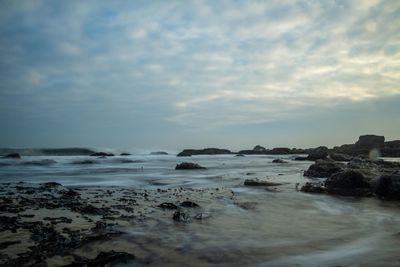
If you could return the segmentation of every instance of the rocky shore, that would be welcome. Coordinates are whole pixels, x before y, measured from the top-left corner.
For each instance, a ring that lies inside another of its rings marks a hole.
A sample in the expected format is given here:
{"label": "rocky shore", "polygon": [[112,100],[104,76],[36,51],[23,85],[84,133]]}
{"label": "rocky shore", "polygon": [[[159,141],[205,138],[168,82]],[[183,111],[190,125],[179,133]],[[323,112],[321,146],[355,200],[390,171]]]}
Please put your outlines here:
{"label": "rocky shore", "polygon": [[[270,149],[264,147],[260,145],[256,145],[253,149],[242,150],[237,152],[233,152],[227,149],[212,148],[198,149],[185,149],[176,156],[185,157],[195,155],[209,155],[226,154],[249,155],[279,155],[302,154],[315,154],[322,150],[328,157],[328,155],[339,160],[348,161],[354,156],[361,155],[368,155],[372,152],[385,157],[400,157],[400,140],[386,141],[384,136],[370,135],[363,135],[353,144],[347,144],[340,146],[336,146],[330,149],[324,146],[316,148],[298,148],[278,147]],[[319,157],[315,158],[311,157],[304,157],[297,160],[313,160],[321,158]]]}
{"label": "rocky shore", "polygon": [[112,247],[98,251],[94,248],[102,244],[112,243],[114,239],[126,234],[127,226],[147,224],[155,220],[163,219],[178,223],[200,222],[211,217],[212,213],[203,209],[207,204],[221,197],[233,198],[231,191],[222,188],[216,189],[204,189],[200,190],[179,188],[173,189],[144,190],[115,187],[99,188],[67,188],[58,183],[30,184],[21,182],[13,184],[0,184],[0,266],[103,266],[120,262],[147,263],[151,257],[137,244],[131,244],[137,253],[133,253],[128,249]]}

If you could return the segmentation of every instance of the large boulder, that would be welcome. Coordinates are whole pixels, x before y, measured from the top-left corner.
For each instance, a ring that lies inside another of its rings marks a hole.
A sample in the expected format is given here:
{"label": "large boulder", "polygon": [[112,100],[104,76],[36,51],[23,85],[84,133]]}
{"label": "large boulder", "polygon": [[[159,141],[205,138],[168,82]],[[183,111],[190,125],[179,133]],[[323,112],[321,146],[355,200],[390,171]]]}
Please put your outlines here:
{"label": "large boulder", "polygon": [[308,156],[308,160],[312,160],[325,159],[327,158],[329,151],[329,149],[328,148],[324,146],[320,146],[320,147],[314,149],[310,151]]}
{"label": "large boulder", "polygon": [[400,172],[398,172],[393,174],[381,176],[378,182],[377,186],[376,193],[381,199],[390,200],[400,200]]}
{"label": "large boulder", "polygon": [[175,170],[184,170],[201,169],[207,169],[204,167],[199,165],[199,164],[188,162],[183,162],[181,163],[176,165]]}
{"label": "large boulder", "polygon": [[361,136],[360,136],[358,141],[355,144],[354,149],[354,153],[357,154],[361,154],[368,155],[372,150],[376,150],[380,151],[384,149],[385,143],[385,138],[384,136],[370,135],[363,135]]}
{"label": "large boulder", "polygon": [[362,172],[355,170],[346,170],[341,172],[334,174],[328,178],[325,182],[325,186],[326,190],[329,194],[334,194],[346,196],[355,196],[359,197],[364,196],[371,196],[372,192],[370,184]]}
{"label": "large boulder", "polygon": [[345,166],[344,164],[343,164],[328,160],[318,160],[313,164],[304,172],[304,176],[311,177],[325,178],[330,176],[343,170]]}

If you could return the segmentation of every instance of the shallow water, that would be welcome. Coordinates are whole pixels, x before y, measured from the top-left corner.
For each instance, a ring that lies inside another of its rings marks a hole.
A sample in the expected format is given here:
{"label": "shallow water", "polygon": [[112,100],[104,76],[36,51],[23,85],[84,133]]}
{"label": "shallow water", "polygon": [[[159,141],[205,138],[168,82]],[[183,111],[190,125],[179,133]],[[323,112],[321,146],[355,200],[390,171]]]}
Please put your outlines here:
{"label": "shallow water", "polygon": [[[168,212],[163,216],[155,216],[141,223],[133,223],[121,226],[125,234],[108,242],[103,242],[76,252],[86,256],[98,250],[107,249],[123,250],[135,254],[139,260],[135,263],[139,266],[145,261],[152,266],[334,266],[400,266],[400,258],[398,251],[400,244],[400,204],[393,202],[383,202],[373,198],[360,199],[307,194],[295,191],[296,184],[308,181],[301,173],[313,162],[292,161],[293,156],[278,156],[289,162],[284,164],[270,163],[276,156],[257,156],[235,157],[231,155],[215,156],[197,156],[186,158],[178,158],[172,155],[162,156],[133,155],[128,157],[117,157],[102,159],[86,157],[25,157],[21,160],[2,160],[9,165],[0,167],[0,182],[28,181],[37,183],[53,181],[72,186],[119,186],[149,189],[186,187],[201,188],[226,188],[233,191],[232,197],[222,197],[212,201],[201,201],[201,211],[211,215],[209,219],[201,221],[193,220],[189,223],[175,223]],[[269,191],[264,188],[244,187],[242,182],[247,178],[257,178],[286,183]],[[195,162],[208,168],[207,170],[174,171],[175,165],[183,161]],[[21,162],[39,162],[46,159],[56,160],[51,164],[21,164]],[[96,164],[73,164],[86,159],[96,160]],[[132,159],[134,163],[122,163],[120,159]]]}

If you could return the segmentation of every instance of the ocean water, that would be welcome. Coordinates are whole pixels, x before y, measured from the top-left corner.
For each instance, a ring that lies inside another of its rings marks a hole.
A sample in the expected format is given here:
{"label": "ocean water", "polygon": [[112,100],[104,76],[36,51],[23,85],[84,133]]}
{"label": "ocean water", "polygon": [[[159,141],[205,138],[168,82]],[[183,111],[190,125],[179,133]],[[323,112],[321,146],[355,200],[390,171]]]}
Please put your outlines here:
{"label": "ocean water", "polygon": [[[205,209],[212,214],[212,218],[202,223],[174,224],[171,219],[163,219],[138,225],[132,225],[126,230],[127,234],[111,244],[114,248],[120,246],[129,246],[140,241],[154,258],[149,266],[400,266],[400,204],[396,202],[386,202],[373,198],[355,198],[301,193],[296,190],[296,185],[310,181],[301,174],[312,162],[291,160],[296,156],[291,155],[271,156],[258,155],[242,157],[230,155],[197,156],[180,158],[173,155],[133,155],[125,157],[96,158],[83,156],[65,157],[25,157],[20,160],[1,160],[0,165],[0,182],[14,182],[21,181],[37,183],[53,181],[70,186],[117,186],[147,189],[188,188],[227,188],[235,194],[236,200],[222,198]],[[256,187],[247,187],[243,185],[244,180],[249,178],[267,179],[272,182],[285,183],[274,190]],[[184,161],[194,162],[204,166],[208,170],[175,170],[175,165]],[[289,162],[283,164],[271,163],[274,158],[281,158]],[[91,164],[81,164],[87,160],[95,161]]]}

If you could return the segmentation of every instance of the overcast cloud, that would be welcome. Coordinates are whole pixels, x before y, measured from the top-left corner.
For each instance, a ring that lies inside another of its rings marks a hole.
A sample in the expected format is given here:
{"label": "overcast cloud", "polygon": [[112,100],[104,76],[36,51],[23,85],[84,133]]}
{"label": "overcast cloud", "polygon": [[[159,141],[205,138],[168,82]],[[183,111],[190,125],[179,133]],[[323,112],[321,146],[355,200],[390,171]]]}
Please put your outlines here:
{"label": "overcast cloud", "polygon": [[334,145],[354,141],[358,135],[368,133],[384,134],[389,139],[400,138],[400,1],[359,0],[355,1],[73,1],[3,1],[0,7],[0,146],[17,147],[52,147],[75,146],[150,149],[156,148],[171,149],[213,146],[234,148],[244,148],[258,144],[271,147],[280,145],[301,147],[325,144]]}

